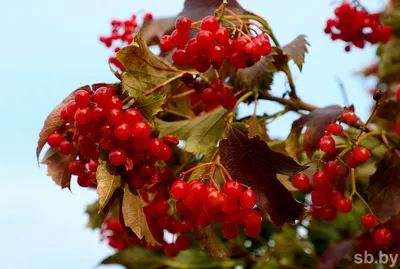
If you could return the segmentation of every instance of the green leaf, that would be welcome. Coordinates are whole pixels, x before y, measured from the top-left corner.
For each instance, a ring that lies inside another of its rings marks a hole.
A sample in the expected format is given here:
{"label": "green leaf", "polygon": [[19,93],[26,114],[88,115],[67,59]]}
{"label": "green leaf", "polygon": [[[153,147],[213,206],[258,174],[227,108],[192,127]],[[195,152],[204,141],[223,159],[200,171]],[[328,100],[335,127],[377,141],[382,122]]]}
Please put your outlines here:
{"label": "green leaf", "polygon": [[121,187],[121,176],[115,174],[116,168],[109,165],[107,161],[102,160],[97,168],[96,174],[97,186],[96,190],[99,200],[99,209],[102,210],[106,207],[111,198],[116,190]]}
{"label": "green leaf", "polygon": [[162,110],[160,108],[165,101],[166,97],[177,85],[177,80],[182,75],[179,71],[169,64],[167,60],[157,56],[152,53],[143,39],[140,34],[135,36],[135,43],[122,49],[117,54],[117,58],[124,66],[127,71],[123,73],[121,81],[123,91],[128,93],[130,97],[134,98],[140,109],[150,123],[152,123],[152,117]]}
{"label": "green leaf", "polygon": [[305,54],[309,52],[307,46],[310,46],[305,37],[307,36],[303,35],[299,35],[298,37],[288,44],[283,47],[282,48],[283,51],[288,57],[289,55],[289,59],[292,59],[298,67],[301,72],[302,68],[305,58]]}
{"label": "green leaf", "polygon": [[265,116],[259,117],[254,115],[249,118],[243,121],[244,123],[248,124],[248,130],[250,139],[251,138],[258,136],[264,140],[269,141],[270,139],[267,133],[266,122],[267,117]]}
{"label": "green leaf", "polygon": [[160,263],[158,262],[164,258],[160,257],[156,252],[145,249],[147,248],[133,247],[135,248],[130,248],[126,250],[118,252],[115,254],[103,260],[100,264],[117,264],[122,265],[129,269],[136,269],[151,268],[155,265]]}
{"label": "green leaf", "polygon": [[194,153],[196,155],[200,155],[205,154],[215,147],[217,143],[221,138],[225,122],[224,121],[224,116],[227,111],[221,107],[219,107],[211,112],[192,119],[172,122],[168,122],[158,119],[155,120],[156,127],[160,132],[160,137],[164,137],[168,134],[172,134],[185,141],[185,147],[186,151]]}
{"label": "green leaf", "polygon": [[295,200],[291,194],[277,178],[276,174],[292,176],[307,168],[298,164],[290,157],[278,152],[273,151],[268,147],[267,143],[258,137],[249,139],[247,134],[233,127],[229,127],[227,133],[227,139],[220,142],[220,152],[221,162],[229,172],[232,177],[238,181],[251,187],[257,193],[257,206],[263,213],[267,213],[270,217],[272,223],[279,227],[286,222],[292,222],[302,217],[304,213],[304,205]]}
{"label": "green leaf", "polygon": [[88,214],[89,218],[88,222],[85,226],[94,230],[100,228],[104,221],[105,216],[104,215],[102,212],[99,212],[100,210],[98,201],[95,202],[87,206],[85,213]]}
{"label": "green leaf", "polygon": [[152,245],[160,245],[154,238],[148,226],[144,213],[143,208],[146,204],[144,202],[137,192],[134,194],[131,192],[127,184],[124,188],[124,192],[122,202],[122,212],[124,223],[127,227],[131,228],[131,229],[139,239],[145,238],[146,242]]}
{"label": "green leaf", "polygon": [[47,176],[50,176],[56,184],[62,188],[70,188],[71,175],[68,168],[70,163],[76,158],[76,154],[65,155],[60,153],[57,148],[50,148],[46,153],[41,162],[41,164],[47,165]]}
{"label": "green leaf", "polygon": [[[216,156],[218,152],[218,148],[215,147],[208,152],[203,155],[200,162],[198,162],[198,165],[209,162],[213,161]],[[201,167],[195,170],[191,173],[188,181],[194,180],[199,178],[203,174],[207,172],[209,168],[210,167],[205,166],[203,167]]]}

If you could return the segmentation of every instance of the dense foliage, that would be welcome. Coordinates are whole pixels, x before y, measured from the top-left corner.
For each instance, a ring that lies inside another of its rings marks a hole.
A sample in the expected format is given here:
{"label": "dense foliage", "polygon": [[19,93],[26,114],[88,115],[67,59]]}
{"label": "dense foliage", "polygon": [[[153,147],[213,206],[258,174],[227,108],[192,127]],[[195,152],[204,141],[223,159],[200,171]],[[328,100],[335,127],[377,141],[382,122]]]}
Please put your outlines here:
{"label": "dense foliage", "polygon": [[[366,43],[379,44],[377,52],[380,61],[359,73],[365,76],[375,76],[379,82],[371,93],[372,111],[366,123],[359,119],[353,106],[345,107],[334,105],[322,108],[307,103],[298,97],[289,64],[292,60],[301,71],[309,45],[304,35],[300,35],[287,45],[281,46],[266,20],[244,9],[235,1],[203,0],[186,0],[184,8],[177,18],[156,19],[147,12],[142,19],[135,15],[126,20],[113,20],[111,34],[100,38],[101,42],[114,51],[108,63],[119,82],[112,84],[104,83],[81,87],[70,94],[50,113],[40,134],[37,150],[38,158],[46,143],[50,146],[42,160],[55,183],[63,188],[70,188],[71,177],[76,176],[80,187],[95,189],[99,200],[88,207],[89,227],[100,230],[101,238],[118,252],[104,260],[104,264],[120,263],[128,268],[232,268],[239,265],[245,268],[354,268],[353,255],[357,253],[398,253],[400,249],[400,92],[398,86],[400,27],[398,13],[400,3],[393,0],[384,12],[369,14],[358,1],[341,3],[334,11],[336,19],[328,19],[325,31],[333,40],[340,39],[346,42],[346,52],[352,45],[362,49]],[[298,112],[299,118],[293,122],[291,131],[286,140],[270,140],[266,125],[289,112]],[[285,73],[290,89],[283,97],[274,95],[270,88],[274,75],[279,72]],[[282,105],[281,112],[259,116],[257,110],[262,102],[275,102]],[[247,117],[239,117],[237,109],[241,103],[254,105],[254,113]],[[375,266],[363,264],[366,269]]]}

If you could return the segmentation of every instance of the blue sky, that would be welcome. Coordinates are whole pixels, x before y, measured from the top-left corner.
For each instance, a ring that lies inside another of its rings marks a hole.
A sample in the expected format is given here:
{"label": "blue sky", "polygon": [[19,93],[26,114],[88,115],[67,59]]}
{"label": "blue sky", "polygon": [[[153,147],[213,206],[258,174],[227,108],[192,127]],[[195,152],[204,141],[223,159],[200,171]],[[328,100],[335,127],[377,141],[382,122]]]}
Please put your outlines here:
{"label": "blue sky", "polygon": [[[78,87],[87,84],[116,81],[107,66],[107,59],[110,54],[98,41],[98,36],[109,32],[109,21],[113,18],[126,18],[140,9],[153,12],[156,17],[171,15],[181,10],[183,0],[116,1],[94,0],[79,1],[75,0],[64,1],[34,0],[30,1],[8,1],[2,5],[2,15],[0,19],[0,34],[2,38],[0,45],[0,77],[1,85],[0,112],[1,126],[0,139],[3,152],[0,156],[0,210],[2,215],[0,225],[0,268],[14,269],[81,268],[94,268],[100,260],[113,252],[104,244],[100,244],[98,234],[84,228],[87,219],[84,213],[85,205],[95,200],[95,193],[78,187],[74,181],[72,185],[73,193],[62,191],[47,177],[45,167],[38,167],[35,157],[35,150],[38,133],[47,115],[65,96]],[[267,19],[282,44],[288,43],[299,34],[306,34],[311,45],[302,74],[295,70],[294,76],[299,96],[311,103],[321,106],[337,103],[344,105],[335,77],[340,77],[346,87],[350,102],[355,104],[358,112],[364,121],[368,116],[370,99],[366,91],[373,81],[366,82],[354,76],[354,71],[372,61],[374,57],[374,48],[369,47],[363,50],[355,50],[349,54],[344,52],[344,43],[331,41],[323,32],[324,22],[334,13],[329,1],[313,0],[302,1],[294,0],[271,1],[257,0],[240,1],[244,7],[258,13]],[[287,137],[293,115],[289,115],[269,126],[273,137]],[[280,95],[286,90],[284,78],[280,75],[273,85],[273,94]],[[364,5],[373,10],[382,6],[384,2],[376,0],[365,0]],[[280,107],[267,102],[262,110],[272,112]],[[250,110],[244,109],[243,114]]]}

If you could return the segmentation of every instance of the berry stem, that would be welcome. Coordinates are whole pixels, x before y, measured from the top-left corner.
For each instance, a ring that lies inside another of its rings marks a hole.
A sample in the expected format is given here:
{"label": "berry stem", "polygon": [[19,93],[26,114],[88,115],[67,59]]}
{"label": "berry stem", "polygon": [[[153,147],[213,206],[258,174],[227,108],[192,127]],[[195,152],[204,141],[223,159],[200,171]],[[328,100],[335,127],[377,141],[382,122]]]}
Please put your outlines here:
{"label": "berry stem", "polygon": [[173,114],[186,119],[191,119],[193,118],[188,115],[178,112],[177,111],[166,108],[163,109],[163,110],[168,113]]}
{"label": "berry stem", "polygon": [[197,169],[198,169],[205,166],[209,166],[214,164],[214,162],[209,162],[201,164],[200,164],[187,170],[180,175],[181,179],[183,180],[186,175],[196,170]]}
{"label": "berry stem", "polygon": [[232,122],[233,118],[236,118],[236,114],[238,106],[248,98],[254,94],[254,92],[252,91],[250,91],[246,93],[239,98],[236,103],[233,109],[233,114],[231,118],[230,117],[230,122]]}
{"label": "berry stem", "polygon": [[[358,137],[357,136],[357,140],[355,144],[355,145],[359,145],[362,141],[370,137],[374,136],[378,136],[382,135],[382,131],[380,130],[376,130],[378,131],[369,132],[362,136]],[[361,132],[362,134],[362,129]]]}
{"label": "berry stem", "polygon": [[182,74],[179,74],[175,76],[158,85],[150,90],[144,93],[143,92],[143,96],[147,96],[153,93],[157,90],[161,88],[178,79],[182,77]]}
{"label": "berry stem", "polygon": [[220,23],[222,19],[223,19],[228,2],[227,0],[223,0],[222,4],[220,6],[215,12],[215,18],[216,16],[218,20]]}
{"label": "berry stem", "polygon": [[225,167],[218,161],[217,163],[216,161],[216,165],[220,167],[223,171],[226,176],[229,180],[233,180],[231,176]]}
{"label": "berry stem", "polygon": [[379,105],[379,101],[376,101],[373,111],[372,110],[371,114],[368,119],[363,125],[360,130],[356,138],[358,140],[361,136],[365,129],[367,129],[367,127],[369,124],[373,119],[376,114],[380,104]]}
{"label": "berry stem", "polygon": [[181,98],[196,92],[193,88],[192,90],[190,90],[183,92],[179,94],[174,95],[170,98],[175,99]]}

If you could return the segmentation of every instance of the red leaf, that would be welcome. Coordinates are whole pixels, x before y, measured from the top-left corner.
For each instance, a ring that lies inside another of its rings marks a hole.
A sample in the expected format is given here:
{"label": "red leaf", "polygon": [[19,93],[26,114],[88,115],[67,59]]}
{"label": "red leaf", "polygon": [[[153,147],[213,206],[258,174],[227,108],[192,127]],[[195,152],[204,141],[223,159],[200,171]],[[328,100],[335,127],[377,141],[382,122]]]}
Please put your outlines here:
{"label": "red leaf", "polygon": [[394,149],[387,152],[381,161],[377,163],[377,170],[370,178],[370,183],[368,187],[369,197],[371,201],[370,206],[378,218],[383,222],[387,221],[393,216],[397,214],[400,208],[400,151]]}
{"label": "red leaf", "polygon": [[337,268],[336,266],[342,259],[349,258],[352,252],[352,240],[344,240],[332,246],[323,254],[321,263],[318,265],[318,269],[326,269]]}
{"label": "red leaf", "polygon": [[298,164],[290,157],[278,152],[273,151],[268,147],[267,143],[259,138],[248,138],[247,134],[233,127],[229,127],[227,133],[227,139],[220,142],[220,153],[221,161],[234,179],[251,187],[257,194],[257,205],[262,212],[268,213],[272,222],[277,226],[281,226],[286,222],[292,222],[302,216],[304,212],[304,205],[295,200],[291,194],[276,177],[277,173],[285,175],[292,176],[307,168]]}

